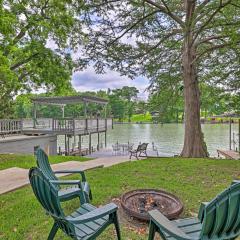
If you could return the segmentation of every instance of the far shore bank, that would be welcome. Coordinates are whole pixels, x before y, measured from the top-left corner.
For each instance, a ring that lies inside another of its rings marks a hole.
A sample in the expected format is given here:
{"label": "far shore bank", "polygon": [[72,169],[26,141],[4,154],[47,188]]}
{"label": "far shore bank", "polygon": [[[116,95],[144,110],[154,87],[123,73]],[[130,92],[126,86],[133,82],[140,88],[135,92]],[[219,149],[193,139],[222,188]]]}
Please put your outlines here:
{"label": "far shore bank", "polygon": [[[132,122],[126,122],[114,121],[113,124],[154,124],[158,125],[169,124],[184,124],[184,122],[136,122],[130,121]],[[229,124],[229,121],[221,121],[217,122],[205,121],[200,122],[203,124]],[[234,121],[233,119],[232,124],[238,124],[238,121],[236,120]]]}

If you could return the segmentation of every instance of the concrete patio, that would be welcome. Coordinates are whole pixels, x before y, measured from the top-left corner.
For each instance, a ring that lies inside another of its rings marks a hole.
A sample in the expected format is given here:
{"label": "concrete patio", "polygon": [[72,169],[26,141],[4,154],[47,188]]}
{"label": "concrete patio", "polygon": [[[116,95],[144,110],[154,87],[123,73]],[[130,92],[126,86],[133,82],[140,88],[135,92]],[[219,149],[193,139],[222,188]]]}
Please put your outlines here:
{"label": "concrete patio", "polygon": [[[128,156],[110,156],[106,157],[100,157],[94,160],[91,160],[83,162],[75,161],[70,161],[51,165],[54,171],[61,170],[74,170],[78,169],[83,170],[88,170],[96,168],[107,167],[125,162],[129,161],[129,160]],[[17,167],[7,169],[3,170],[0,171],[0,194],[2,194],[13,191],[29,184],[28,175],[28,169],[19,168]],[[70,175],[68,174],[59,174],[59,176]]]}

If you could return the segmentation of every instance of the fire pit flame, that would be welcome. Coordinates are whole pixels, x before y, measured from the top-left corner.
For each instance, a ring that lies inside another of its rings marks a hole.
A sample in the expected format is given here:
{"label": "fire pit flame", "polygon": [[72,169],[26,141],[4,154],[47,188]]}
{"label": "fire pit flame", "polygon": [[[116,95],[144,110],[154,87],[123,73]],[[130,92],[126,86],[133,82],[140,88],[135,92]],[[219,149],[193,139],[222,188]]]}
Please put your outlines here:
{"label": "fire pit flame", "polygon": [[158,204],[154,198],[150,196],[145,196],[143,197],[139,197],[139,203],[140,207],[138,208],[140,211],[141,212],[146,212],[154,209],[158,207]]}

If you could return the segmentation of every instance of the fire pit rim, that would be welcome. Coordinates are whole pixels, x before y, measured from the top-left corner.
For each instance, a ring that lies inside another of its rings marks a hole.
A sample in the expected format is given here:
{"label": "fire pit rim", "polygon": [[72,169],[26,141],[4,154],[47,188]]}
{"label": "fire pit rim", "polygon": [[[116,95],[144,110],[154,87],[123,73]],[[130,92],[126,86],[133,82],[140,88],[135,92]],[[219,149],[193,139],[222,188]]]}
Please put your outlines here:
{"label": "fire pit rim", "polygon": [[170,219],[170,220],[175,219],[183,212],[184,207],[182,201],[175,195],[163,189],[136,189],[127,192],[121,195],[120,200],[121,205],[124,210],[131,216],[140,220],[147,221],[151,220],[150,219],[148,213],[149,212],[143,213],[141,213],[133,210],[126,206],[125,202],[126,198],[131,197],[129,196],[140,194],[138,193],[144,192],[148,194],[151,194],[151,192],[160,193],[158,194],[167,195],[165,196],[171,199],[177,203],[177,208],[173,209],[170,213],[168,213],[166,217]]}

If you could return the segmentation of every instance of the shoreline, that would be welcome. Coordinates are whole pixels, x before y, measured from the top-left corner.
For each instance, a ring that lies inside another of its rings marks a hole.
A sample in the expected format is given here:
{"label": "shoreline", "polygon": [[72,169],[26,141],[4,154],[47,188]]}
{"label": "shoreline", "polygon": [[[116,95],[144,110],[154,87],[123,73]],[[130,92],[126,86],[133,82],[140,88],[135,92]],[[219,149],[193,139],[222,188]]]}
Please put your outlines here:
{"label": "shoreline", "polygon": [[[157,125],[172,124],[184,124],[184,122],[171,122],[167,123],[166,121],[166,123],[158,122],[114,122],[112,123],[117,125],[132,124],[153,124]],[[224,124],[229,124],[229,121],[225,121],[227,122],[201,122],[201,124],[219,125]],[[236,121],[232,122],[232,124],[239,124],[237,123],[239,122]]]}

